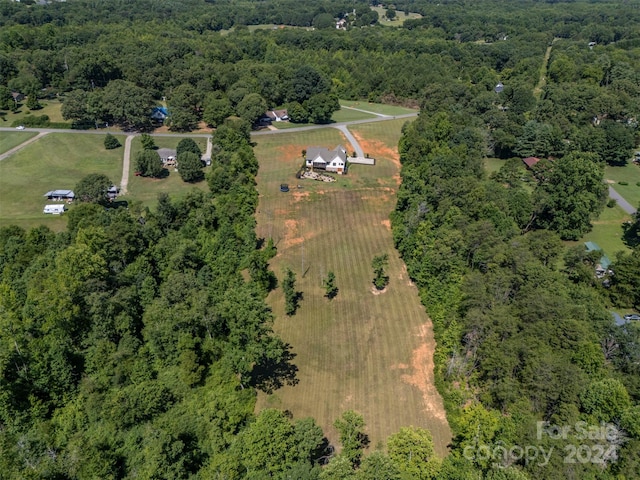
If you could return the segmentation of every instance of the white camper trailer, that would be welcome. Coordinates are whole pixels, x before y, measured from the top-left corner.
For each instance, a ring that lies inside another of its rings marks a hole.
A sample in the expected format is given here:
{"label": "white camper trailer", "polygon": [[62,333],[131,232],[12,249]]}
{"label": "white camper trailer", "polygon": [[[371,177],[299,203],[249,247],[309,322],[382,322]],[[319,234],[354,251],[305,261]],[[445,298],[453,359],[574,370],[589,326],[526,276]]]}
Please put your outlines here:
{"label": "white camper trailer", "polygon": [[65,205],[56,204],[54,205],[45,205],[43,212],[45,214],[50,214],[59,215],[63,214],[65,210]]}

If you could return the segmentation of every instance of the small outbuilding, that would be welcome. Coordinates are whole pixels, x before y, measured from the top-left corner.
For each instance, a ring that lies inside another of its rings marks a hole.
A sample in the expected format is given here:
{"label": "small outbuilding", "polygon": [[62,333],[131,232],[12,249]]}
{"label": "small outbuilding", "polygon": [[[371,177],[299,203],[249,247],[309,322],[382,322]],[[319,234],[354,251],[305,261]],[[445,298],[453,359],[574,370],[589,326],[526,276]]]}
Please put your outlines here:
{"label": "small outbuilding", "polygon": [[540,162],[540,159],[536,157],[527,157],[522,159],[523,163],[525,164],[527,168],[531,169],[534,166],[539,162]]}
{"label": "small outbuilding", "polygon": [[113,185],[109,187],[109,189],[107,191],[107,195],[108,199],[112,201],[117,197],[119,193],[119,189],[117,186]]}
{"label": "small outbuilding", "polygon": [[75,193],[71,190],[67,190],[59,189],[57,190],[50,191],[44,194],[47,199],[53,201],[67,201],[72,202],[75,198]]}

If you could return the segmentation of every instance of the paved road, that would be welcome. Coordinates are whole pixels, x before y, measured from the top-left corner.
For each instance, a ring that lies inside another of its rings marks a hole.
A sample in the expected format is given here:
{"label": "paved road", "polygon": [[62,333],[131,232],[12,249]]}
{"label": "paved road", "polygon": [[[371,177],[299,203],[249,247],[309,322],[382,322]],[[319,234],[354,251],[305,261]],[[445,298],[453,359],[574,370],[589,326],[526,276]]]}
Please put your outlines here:
{"label": "paved road", "polygon": [[123,159],[123,166],[121,182],[120,187],[120,194],[124,196],[127,192],[129,176],[130,166],[130,161],[131,145],[132,141],[135,137],[135,135],[129,135],[126,139],[124,148]]}
{"label": "paved road", "polygon": [[[38,140],[49,132],[40,132],[39,134],[31,138],[11,149],[4,153],[0,155],[0,161],[4,160],[18,151],[24,147]],[[14,129],[1,129],[4,130],[9,130],[14,131]]]}
{"label": "paved road", "polygon": [[[253,136],[257,136],[275,134],[280,134],[326,128],[336,128],[344,126],[376,122],[381,121],[388,121],[394,119],[412,118],[418,116],[418,112],[411,113],[393,116],[381,116],[373,118],[326,124],[271,130],[263,130],[251,132]],[[22,131],[32,132],[47,133],[91,134],[96,135],[104,135],[107,133],[117,134],[138,135],[138,132],[122,132],[106,130],[86,130],[64,129],[40,128],[26,128]],[[182,137],[205,138],[210,137],[212,133],[152,133],[151,136],[158,137]],[[16,132],[15,128],[0,127],[0,132],[5,131],[9,131]]]}
{"label": "paved road", "polygon": [[632,215],[636,213],[636,209],[617,192],[613,187],[609,186],[609,197],[615,200],[622,209],[628,214]]}
{"label": "paved road", "polygon": [[257,136],[275,134],[306,131],[323,128],[338,128],[342,126],[370,123],[382,121],[388,121],[394,119],[412,118],[418,116],[418,112],[406,114],[398,115],[391,117],[380,117],[358,120],[326,124],[318,125],[314,125],[276,130],[261,130],[256,132],[252,132],[252,136]]}

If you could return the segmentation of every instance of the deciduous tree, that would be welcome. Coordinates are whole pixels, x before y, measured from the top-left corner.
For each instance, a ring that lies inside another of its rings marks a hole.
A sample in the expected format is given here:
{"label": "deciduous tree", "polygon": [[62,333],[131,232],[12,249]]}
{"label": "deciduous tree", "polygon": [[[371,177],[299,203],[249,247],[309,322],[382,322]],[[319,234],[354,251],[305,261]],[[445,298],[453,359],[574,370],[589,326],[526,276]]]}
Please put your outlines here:
{"label": "deciduous tree", "polygon": [[178,156],[178,170],[183,181],[188,182],[196,182],[201,180],[205,177],[202,168],[202,161],[199,155],[196,154],[189,151],[187,151]]}
{"label": "deciduous tree", "polygon": [[107,193],[112,184],[111,180],[106,175],[94,173],[84,177],[75,185],[74,192],[77,198],[82,202],[86,202],[102,204],[106,204],[108,200]]}

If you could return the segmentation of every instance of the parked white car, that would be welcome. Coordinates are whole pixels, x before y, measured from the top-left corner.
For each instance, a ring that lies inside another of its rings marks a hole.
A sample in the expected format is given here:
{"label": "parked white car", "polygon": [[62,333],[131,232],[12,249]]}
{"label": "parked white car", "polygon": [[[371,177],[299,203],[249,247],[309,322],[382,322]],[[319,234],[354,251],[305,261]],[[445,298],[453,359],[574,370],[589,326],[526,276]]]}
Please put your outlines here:
{"label": "parked white car", "polygon": [[22,125],[18,126],[15,128],[18,130],[23,130],[26,128]]}

